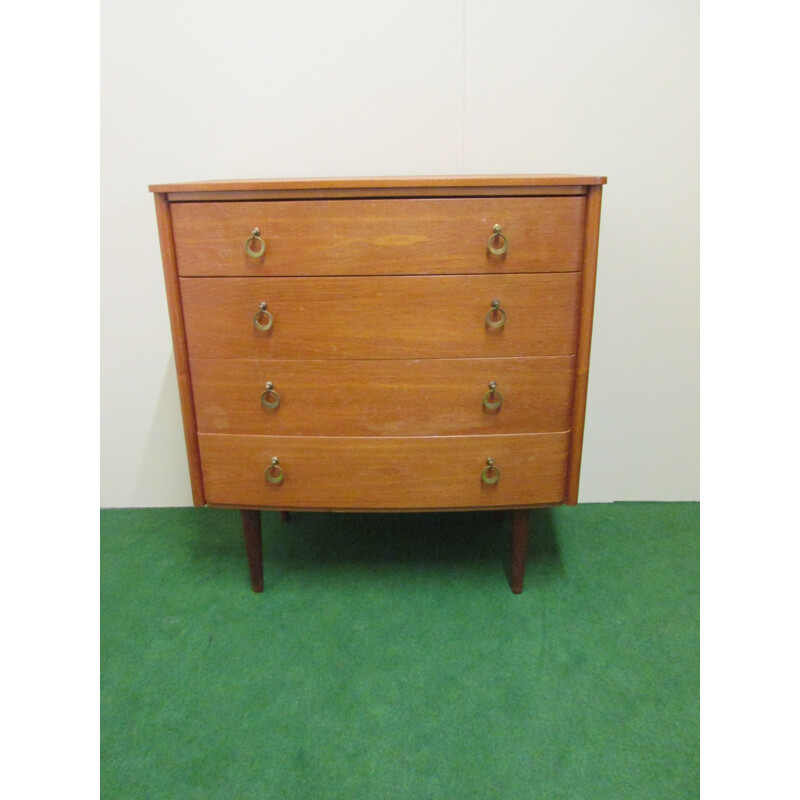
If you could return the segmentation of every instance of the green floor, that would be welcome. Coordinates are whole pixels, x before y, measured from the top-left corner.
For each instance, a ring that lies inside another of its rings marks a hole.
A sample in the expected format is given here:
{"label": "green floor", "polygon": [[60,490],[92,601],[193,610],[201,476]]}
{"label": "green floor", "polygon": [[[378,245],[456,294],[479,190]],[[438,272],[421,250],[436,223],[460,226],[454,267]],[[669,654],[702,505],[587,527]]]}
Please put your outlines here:
{"label": "green floor", "polygon": [[253,798],[263,799],[544,800],[644,800],[699,797],[699,505],[694,503],[622,503],[534,511],[525,592],[514,596],[506,584],[507,525],[489,513],[402,515],[296,514],[284,525],[276,513],[264,513],[265,592],[251,593],[237,511],[203,509],[108,510],[101,512],[102,586],[102,797],[106,800]]}

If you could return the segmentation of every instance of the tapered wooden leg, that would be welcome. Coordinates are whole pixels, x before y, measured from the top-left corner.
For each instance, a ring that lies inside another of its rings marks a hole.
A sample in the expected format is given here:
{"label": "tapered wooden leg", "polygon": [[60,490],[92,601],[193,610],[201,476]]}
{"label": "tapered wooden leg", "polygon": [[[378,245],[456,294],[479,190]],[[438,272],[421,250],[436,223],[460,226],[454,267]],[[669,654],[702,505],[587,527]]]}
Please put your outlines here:
{"label": "tapered wooden leg", "polygon": [[282,522],[289,522],[291,519],[291,513],[288,511],[281,511],[281,516]]}
{"label": "tapered wooden leg", "polygon": [[257,593],[263,592],[263,568],[262,539],[260,510],[240,509],[241,516],[251,581],[252,590]]}
{"label": "tapered wooden leg", "polygon": [[523,589],[529,534],[530,513],[528,509],[511,510],[511,569],[510,586],[513,593],[520,594]]}

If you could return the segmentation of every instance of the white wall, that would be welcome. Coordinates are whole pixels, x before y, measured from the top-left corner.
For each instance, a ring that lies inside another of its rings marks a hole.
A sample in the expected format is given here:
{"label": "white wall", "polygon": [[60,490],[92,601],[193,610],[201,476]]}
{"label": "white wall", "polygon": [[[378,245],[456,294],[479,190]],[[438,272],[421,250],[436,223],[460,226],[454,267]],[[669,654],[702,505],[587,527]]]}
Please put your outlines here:
{"label": "white wall", "polygon": [[191,501],[153,203],[147,184],[200,179],[563,172],[605,175],[594,333],[580,501],[699,499],[699,16],[697,0],[495,0],[406,0],[402,2],[276,2],[272,0],[105,0],[102,6],[101,419],[101,504],[105,507],[191,505]]}

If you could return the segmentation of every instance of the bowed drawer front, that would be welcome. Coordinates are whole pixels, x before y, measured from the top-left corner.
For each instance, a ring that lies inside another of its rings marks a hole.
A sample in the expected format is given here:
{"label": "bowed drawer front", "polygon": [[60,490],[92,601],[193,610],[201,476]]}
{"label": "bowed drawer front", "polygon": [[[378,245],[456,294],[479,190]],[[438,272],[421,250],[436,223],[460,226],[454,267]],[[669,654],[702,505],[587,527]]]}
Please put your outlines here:
{"label": "bowed drawer front", "polygon": [[[579,273],[484,276],[452,276],[305,278],[180,278],[180,284],[190,358],[410,358],[458,358],[575,354],[578,327]],[[499,300],[496,316],[493,311],[493,300]],[[266,306],[266,314],[258,314],[262,303]]]}
{"label": "bowed drawer front", "polygon": [[[542,272],[577,271],[581,268],[584,197],[530,198],[488,198],[325,201],[307,202],[182,203],[174,207],[175,242],[180,276],[297,276],[411,274],[473,274],[529,271]],[[514,246],[500,260],[486,249],[487,232],[500,220],[503,233],[514,240]],[[242,244],[256,227],[260,238],[250,242],[250,256]]]}
{"label": "bowed drawer front", "polygon": [[[355,180],[344,181],[245,181],[154,186],[194,503],[250,509],[331,510],[519,509],[577,501],[590,342],[601,191],[605,179],[570,176]],[[516,591],[521,590],[521,511],[515,511]],[[248,541],[254,589],[258,570],[252,535]]]}
{"label": "bowed drawer front", "polygon": [[[558,356],[544,358],[348,360],[260,360],[192,359],[192,378],[198,429],[210,433],[265,434],[316,436],[429,436],[566,431],[570,428],[575,356]],[[267,382],[273,385],[269,393],[265,389]]]}
{"label": "bowed drawer front", "polygon": [[[268,506],[278,505],[328,510],[342,508],[376,510],[422,508],[500,507],[561,503],[567,460],[568,433],[442,437],[283,437],[200,434],[207,498],[211,503]],[[264,468],[278,452],[280,457],[275,483],[264,480]],[[499,478],[495,483],[486,473],[486,453],[493,453]]]}

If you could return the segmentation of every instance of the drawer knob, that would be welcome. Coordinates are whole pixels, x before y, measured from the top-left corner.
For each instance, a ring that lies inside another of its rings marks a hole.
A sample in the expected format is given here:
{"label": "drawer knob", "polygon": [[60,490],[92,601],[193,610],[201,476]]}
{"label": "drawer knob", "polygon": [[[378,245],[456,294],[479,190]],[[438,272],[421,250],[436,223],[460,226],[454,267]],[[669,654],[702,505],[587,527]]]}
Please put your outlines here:
{"label": "drawer knob", "polygon": [[265,472],[265,478],[267,482],[274,484],[282,483],[284,476],[283,470],[279,464],[279,459],[276,457],[272,457],[270,465]]}
{"label": "drawer knob", "polygon": [[503,398],[501,394],[496,390],[497,385],[495,381],[491,381],[488,385],[489,391],[484,394],[483,400],[483,404],[487,409],[492,410],[498,409],[502,406]]}
{"label": "drawer knob", "polygon": [[264,409],[275,409],[280,405],[281,399],[279,393],[275,390],[272,382],[268,381],[265,386],[265,390],[261,396],[261,404]]}
{"label": "drawer knob", "polygon": [[494,459],[490,457],[486,459],[487,464],[484,468],[481,477],[484,484],[491,485],[495,484],[499,481],[500,475],[500,471],[494,464]]}
{"label": "drawer knob", "polygon": [[261,302],[259,306],[259,311],[254,315],[253,322],[255,329],[262,331],[267,331],[271,329],[273,324],[273,315],[268,311],[266,302]]}
{"label": "drawer knob", "polygon": [[490,253],[494,255],[502,255],[507,252],[509,243],[507,236],[503,234],[501,225],[495,224],[493,227],[493,231],[488,240],[487,246]]}
{"label": "drawer knob", "polygon": [[[248,256],[255,258],[259,258],[265,254],[266,244],[264,240],[260,235],[260,229],[257,227],[252,230],[252,235],[245,241],[245,250]],[[254,249],[250,243],[254,243],[258,249]]]}
{"label": "drawer knob", "polygon": [[492,328],[499,328],[503,327],[506,321],[506,313],[500,306],[500,301],[494,298],[491,302],[491,308],[486,315],[486,324]]}

